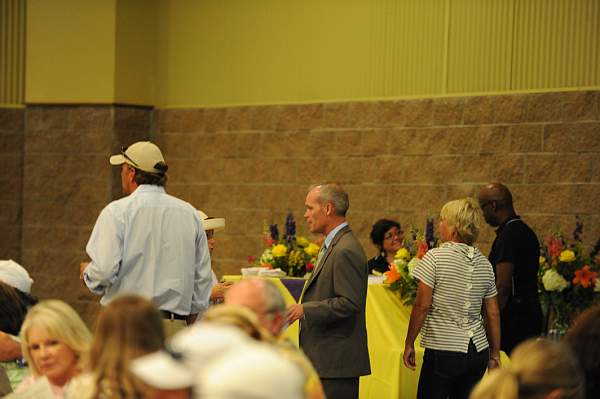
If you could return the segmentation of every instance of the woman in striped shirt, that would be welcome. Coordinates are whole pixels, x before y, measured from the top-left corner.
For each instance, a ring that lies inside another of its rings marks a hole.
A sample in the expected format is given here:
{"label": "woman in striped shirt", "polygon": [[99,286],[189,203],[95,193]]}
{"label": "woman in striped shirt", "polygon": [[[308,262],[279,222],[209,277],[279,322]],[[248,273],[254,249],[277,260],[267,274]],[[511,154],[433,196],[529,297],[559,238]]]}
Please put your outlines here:
{"label": "woman in striped shirt", "polygon": [[[406,339],[403,359],[406,366],[414,370],[416,367],[414,341],[421,331],[421,344],[425,349],[424,359],[419,382],[417,397],[430,399],[441,398],[468,398],[470,391],[485,373],[486,368],[495,368],[499,366],[500,327],[497,294],[492,266],[479,250],[472,246],[478,235],[482,217],[477,201],[469,198],[451,201],[444,205],[440,214],[439,233],[444,245],[428,251],[413,271],[413,277],[419,280],[416,302],[413,308]],[[485,325],[481,314],[482,303],[485,310]]]}

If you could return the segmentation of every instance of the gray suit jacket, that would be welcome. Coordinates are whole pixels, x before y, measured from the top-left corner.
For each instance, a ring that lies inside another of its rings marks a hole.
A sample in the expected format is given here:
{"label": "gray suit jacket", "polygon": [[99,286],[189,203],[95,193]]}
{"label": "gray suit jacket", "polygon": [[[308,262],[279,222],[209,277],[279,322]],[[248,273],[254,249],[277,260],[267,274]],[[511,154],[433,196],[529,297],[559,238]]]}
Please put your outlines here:
{"label": "gray suit jacket", "polygon": [[300,345],[313,364],[320,378],[349,378],[370,374],[370,364],[367,343],[367,337],[365,317],[365,310],[368,276],[366,256],[360,244],[347,225],[338,232],[327,249],[315,271],[306,285],[301,302],[304,306],[305,317],[300,322]]}

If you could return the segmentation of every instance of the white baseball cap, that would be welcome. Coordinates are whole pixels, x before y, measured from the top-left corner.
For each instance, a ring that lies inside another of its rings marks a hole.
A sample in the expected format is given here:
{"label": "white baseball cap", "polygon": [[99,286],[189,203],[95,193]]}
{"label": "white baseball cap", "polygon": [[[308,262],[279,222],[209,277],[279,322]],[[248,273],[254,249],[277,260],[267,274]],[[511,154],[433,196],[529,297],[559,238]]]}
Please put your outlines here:
{"label": "white baseball cap", "polygon": [[112,155],[109,160],[110,164],[115,165],[120,165],[125,163],[135,168],[149,173],[162,174],[166,173],[168,167],[160,150],[156,145],[148,141],[141,141],[133,144],[128,147],[121,147],[121,154]]}
{"label": "white baseball cap", "polygon": [[208,399],[229,399],[250,398],[273,399],[299,399],[304,398],[304,390],[305,376],[299,366],[293,363],[291,359],[284,356],[269,344],[257,342],[242,349],[229,352],[216,360],[200,374],[197,386],[197,398]]}
{"label": "white baseball cap", "polygon": [[207,322],[199,322],[181,331],[174,336],[170,345],[172,352],[160,351],[135,359],[130,366],[133,373],[148,385],[160,389],[181,389],[195,386],[199,379],[198,374],[212,361],[230,351],[235,350],[252,342],[248,336],[234,327],[219,325]]}
{"label": "white baseball cap", "polygon": [[210,218],[207,214],[200,210],[198,210],[198,213],[203,224],[204,230],[224,230],[225,228],[225,219],[223,218]]}
{"label": "white baseball cap", "polygon": [[10,259],[11,260],[0,260],[0,281],[25,293],[30,293],[31,287],[33,281],[26,270],[22,266]]}

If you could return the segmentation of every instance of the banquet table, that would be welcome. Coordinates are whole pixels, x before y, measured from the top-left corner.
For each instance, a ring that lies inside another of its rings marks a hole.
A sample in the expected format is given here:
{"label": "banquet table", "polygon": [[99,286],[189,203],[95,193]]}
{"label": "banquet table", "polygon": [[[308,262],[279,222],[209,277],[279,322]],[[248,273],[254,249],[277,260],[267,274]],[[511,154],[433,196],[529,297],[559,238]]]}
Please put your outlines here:
{"label": "banquet table", "polygon": [[[371,364],[371,375],[360,378],[360,399],[403,398],[416,398],[419,375],[424,351],[417,340],[415,347],[416,351],[417,370],[413,371],[404,366],[402,360],[404,348],[404,340],[407,332],[411,308],[403,305],[398,297],[387,289],[384,284],[370,283],[368,287],[366,307],[366,318],[369,352]],[[288,305],[298,302],[305,280],[297,278],[267,278],[277,285]],[[286,328],[285,336],[298,345],[298,321]],[[243,277],[231,275],[222,277],[226,281],[239,281]],[[502,354],[503,364],[508,361],[506,356]]]}

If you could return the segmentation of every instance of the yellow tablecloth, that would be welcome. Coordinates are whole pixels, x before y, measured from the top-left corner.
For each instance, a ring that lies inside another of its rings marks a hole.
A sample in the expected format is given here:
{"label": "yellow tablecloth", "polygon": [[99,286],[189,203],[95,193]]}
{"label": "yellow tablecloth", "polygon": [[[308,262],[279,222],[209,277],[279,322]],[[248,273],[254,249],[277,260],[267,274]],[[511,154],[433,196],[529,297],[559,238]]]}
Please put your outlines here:
{"label": "yellow tablecloth", "polygon": [[[370,284],[367,291],[366,318],[368,341],[372,375],[361,377],[360,384],[360,399],[415,398],[424,349],[416,345],[417,359],[417,370],[413,371],[405,367],[402,361],[405,337],[407,332],[411,309],[403,305],[397,296],[393,294],[381,284]],[[295,300],[280,280],[275,278],[270,278],[279,288],[288,304],[294,304]],[[294,322],[286,331],[286,336],[298,345],[298,322]],[[242,276],[224,276],[224,281],[239,281]],[[509,361],[502,352],[502,361],[505,365]]]}

